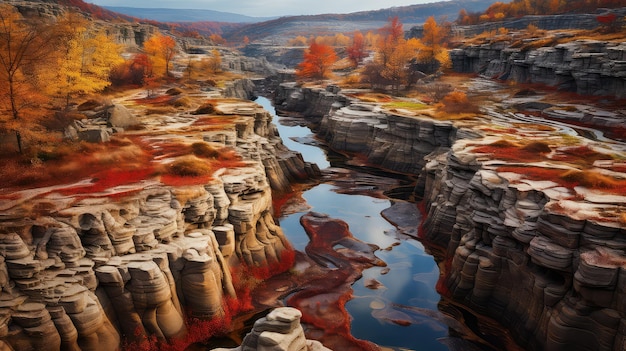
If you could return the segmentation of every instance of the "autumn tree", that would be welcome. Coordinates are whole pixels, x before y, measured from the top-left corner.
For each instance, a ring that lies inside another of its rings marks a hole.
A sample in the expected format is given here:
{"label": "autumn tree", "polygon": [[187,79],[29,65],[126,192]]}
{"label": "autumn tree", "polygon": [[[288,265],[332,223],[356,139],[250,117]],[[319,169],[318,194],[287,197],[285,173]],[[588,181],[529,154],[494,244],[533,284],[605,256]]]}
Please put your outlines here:
{"label": "autumn tree", "polygon": [[299,78],[322,79],[329,77],[331,67],[337,60],[337,56],[332,47],[324,44],[319,44],[313,40],[310,44],[308,50],[305,51],[303,61],[297,66],[296,74]]}
{"label": "autumn tree", "polygon": [[53,95],[63,97],[68,107],[72,98],[78,95],[88,94],[101,91],[110,84],[110,73],[113,68],[123,62],[121,55],[121,46],[103,32],[90,30],[88,21],[80,15],[70,12],[58,21],[57,30],[63,40],[57,52],[59,56],[53,69],[48,70],[52,75],[52,84],[48,84],[48,89]]}
{"label": "autumn tree", "polygon": [[374,62],[367,65],[363,73],[364,81],[369,82],[372,86],[383,85],[391,85],[394,91],[398,93],[401,85],[407,84],[409,71],[409,62],[416,57],[420,42],[416,39],[405,40],[404,33],[402,24],[397,17],[390,19],[387,25],[380,30],[381,35],[376,46],[376,56]]}
{"label": "autumn tree", "polygon": [[220,53],[218,49],[213,49],[212,52],[211,56],[208,60],[208,68],[213,74],[217,73],[221,71],[222,58]]}
{"label": "autumn tree", "polygon": [[446,32],[445,28],[437,24],[433,16],[430,16],[423,25],[423,36],[420,42],[423,44],[419,50],[417,61],[427,72],[433,72],[440,68],[448,68],[450,65],[450,60],[447,49],[443,44],[444,40],[448,33]]}
{"label": "autumn tree", "polygon": [[33,128],[33,118],[23,118],[27,109],[34,108],[44,97],[41,93],[42,80],[38,78],[42,68],[46,66],[51,53],[51,49],[55,43],[48,35],[51,31],[49,27],[27,23],[12,5],[0,4],[0,99],[3,109],[0,115],[0,121],[3,125],[2,129],[15,133],[18,150],[22,153],[22,135]]}
{"label": "autumn tree", "polygon": [[163,35],[159,33],[154,35],[147,40],[143,45],[144,52],[148,55],[155,70],[163,70],[166,77],[170,75],[170,64],[172,60],[177,53],[176,43],[173,38]]}
{"label": "autumn tree", "polygon": [[117,86],[123,86],[129,84],[139,86],[143,86],[145,83],[147,78],[153,76],[152,70],[153,70],[151,62],[146,54],[141,53],[134,55],[129,59],[118,65],[112,69],[110,76],[112,83]]}
{"label": "autumn tree", "polygon": [[222,45],[226,44],[226,41],[221,35],[217,34],[214,33],[209,36],[209,39],[216,45]]}
{"label": "autumn tree", "polygon": [[353,38],[352,43],[347,49],[348,58],[351,60],[355,67],[359,65],[367,55],[365,48],[365,38],[360,31],[355,31]]}

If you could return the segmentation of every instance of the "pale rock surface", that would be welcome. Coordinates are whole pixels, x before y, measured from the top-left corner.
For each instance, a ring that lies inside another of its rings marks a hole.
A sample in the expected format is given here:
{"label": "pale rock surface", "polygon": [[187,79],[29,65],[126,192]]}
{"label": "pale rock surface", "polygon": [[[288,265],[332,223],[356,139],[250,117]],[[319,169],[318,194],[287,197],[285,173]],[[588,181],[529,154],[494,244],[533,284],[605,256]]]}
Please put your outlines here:
{"label": "pale rock surface", "polygon": [[241,346],[233,349],[218,348],[212,351],[330,351],[319,342],[312,340],[307,340],[304,334],[304,330],[300,324],[301,312],[295,308],[287,307],[273,309],[267,316],[260,319],[255,322],[251,332],[247,334],[243,341]]}

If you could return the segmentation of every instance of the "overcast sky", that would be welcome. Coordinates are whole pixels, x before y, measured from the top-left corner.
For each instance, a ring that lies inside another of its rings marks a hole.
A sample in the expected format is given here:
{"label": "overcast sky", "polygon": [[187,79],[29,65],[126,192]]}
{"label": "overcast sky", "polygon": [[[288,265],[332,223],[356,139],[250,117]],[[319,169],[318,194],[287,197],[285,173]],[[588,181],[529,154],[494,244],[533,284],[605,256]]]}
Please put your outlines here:
{"label": "overcast sky", "polygon": [[208,9],[218,11],[235,13],[249,16],[258,17],[336,13],[346,13],[369,10],[375,10],[397,6],[402,6],[440,1],[441,0],[389,0],[383,1],[377,0],[262,0],[144,0],[86,0],[88,2],[103,6],[116,6],[150,8]]}

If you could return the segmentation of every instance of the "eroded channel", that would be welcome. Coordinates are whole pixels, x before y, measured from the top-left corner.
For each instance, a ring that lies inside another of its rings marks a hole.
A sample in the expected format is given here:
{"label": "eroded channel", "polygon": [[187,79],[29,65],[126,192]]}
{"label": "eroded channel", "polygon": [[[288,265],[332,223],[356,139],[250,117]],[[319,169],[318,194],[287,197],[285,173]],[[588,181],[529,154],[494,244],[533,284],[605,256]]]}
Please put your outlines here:
{"label": "eroded channel", "polygon": [[[397,189],[410,188],[406,185],[411,180],[392,174],[370,173],[347,166],[341,158],[316,143],[312,133],[307,127],[299,125],[289,118],[277,116],[269,99],[261,97],[256,102],[275,115],[274,120],[285,145],[301,153],[306,161],[317,163],[325,176],[322,182],[304,191],[301,195],[303,202],[280,214],[279,224],[297,251],[308,252],[309,238],[301,222],[302,217],[311,211],[324,214],[347,223],[349,230],[356,239],[375,247],[374,255],[385,265],[374,265],[362,271],[362,275],[352,285],[352,291],[344,305],[349,315],[349,331],[354,338],[371,342],[383,349],[400,350],[487,350],[504,349],[503,331],[496,325],[489,326],[464,309],[445,300],[436,292],[436,285],[439,278],[439,268],[435,258],[416,237],[421,215],[415,203],[387,197],[383,193],[398,193]],[[341,251],[341,245],[335,245],[334,250]]]}

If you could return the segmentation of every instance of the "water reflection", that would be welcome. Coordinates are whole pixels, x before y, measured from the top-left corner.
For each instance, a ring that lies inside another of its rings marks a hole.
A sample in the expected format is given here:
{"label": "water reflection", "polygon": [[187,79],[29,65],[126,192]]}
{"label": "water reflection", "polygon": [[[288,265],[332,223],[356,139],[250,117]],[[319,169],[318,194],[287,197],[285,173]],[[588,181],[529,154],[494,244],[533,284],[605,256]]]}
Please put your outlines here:
{"label": "water reflection", "polygon": [[[381,250],[376,251],[377,256],[387,263],[387,267],[375,267],[365,270],[362,278],[353,284],[354,297],[345,305],[352,318],[352,334],[357,338],[371,341],[381,346],[398,350],[449,350],[439,339],[448,337],[448,326],[443,322],[437,307],[440,299],[435,287],[439,274],[438,268],[432,256],[426,254],[421,243],[412,239],[407,239],[398,233],[395,227],[381,216],[381,211],[391,206],[391,201],[363,195],[338,194],[336,186],[328,184],[320,184],[305,192],[303,196],[312,211],[324,213],[347,222],[353,235],[360,240],[379,246]],[[279,116],[275,121],[285,144],[291,149],[301,152],[306,161],[317,163],[322,168],[330,167],[325,153],[321,148],[296,142],[291,138],[304,138],[312,136],[310,130],[306,127],[281,125]],[[297,250],[303,251],[309,240],[299,221],[303,213],[297,213],[280,217],[279,222],[286,235]],[[258,103],[262,105],[269,111],[274,111],[270,101],[264,98],[259,98]]]}
{"label": "water reflection", "polygon": [[283,144],[292,150],[300,152],[304,156],[306,161],[317,164],[320,169],[328,168],[330,164],[323,149],[316,146],[301,143],[294,140],[304,140],[313,138],[313,135],[310,130],[306,127],[294,125],[295,126],[288,126],[280,123],[280,117],[276,117],[275,110],[270,100],[260,96],[255,102],[259,104],[274,115],[274,122],[283,140]]}

